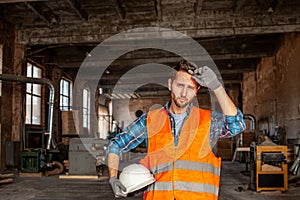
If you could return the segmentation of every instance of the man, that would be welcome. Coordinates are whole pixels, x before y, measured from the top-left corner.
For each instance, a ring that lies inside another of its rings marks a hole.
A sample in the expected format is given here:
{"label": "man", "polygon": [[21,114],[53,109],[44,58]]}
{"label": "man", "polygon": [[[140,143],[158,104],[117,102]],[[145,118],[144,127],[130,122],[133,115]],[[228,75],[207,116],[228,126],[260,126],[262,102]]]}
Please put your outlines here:
{"label": "man", "polygon": [[[144,194],[144,199],[170,200],[203,199],[218,199],[221,160],[215,156],[212,150],[213,146],[213,139],[216,135],[222,137],[231,137],[239,133],[245,129],[245,125],[241,111],[236,107],[229,97],[213,71],[206,66],[198,68],[194,63],[192,63],[182,59],[175,68],[176,71],[168,81],[168,87],[171,93],[171,100],[163,108],[151,111],[144,114],[127,127],[124,131],[111,140],[108,150],[108,164],[110,177],[109,181],[116,197],[125,197],[120,190],[127,190],[122,184],[117,177],[118,166],[120,157],[122,153],[134,148],[144,141],[146,142],[147,150],[147,155],[139,162],[148,168],[155,177],[156,182],[148,187]],[[192,105],[193,100],[201,86],[209,88],[214,94],[223,113],[201,109]]]}

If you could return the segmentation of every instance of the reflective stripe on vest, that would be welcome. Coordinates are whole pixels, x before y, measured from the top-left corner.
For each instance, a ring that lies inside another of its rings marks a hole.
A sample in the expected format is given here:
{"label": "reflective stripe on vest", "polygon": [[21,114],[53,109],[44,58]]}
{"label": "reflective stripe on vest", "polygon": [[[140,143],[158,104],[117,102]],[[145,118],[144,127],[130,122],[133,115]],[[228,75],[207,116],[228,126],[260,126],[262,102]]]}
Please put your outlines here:
{"label": "reflective stripe on vest", "polygon": [[[174,189],[177,190],[193,192],[201,192],[210,193],[218,196],[219,188],[214,186],[215,185],[198,183],[191,182],[187,182],[175,181],[174,185]],[[154,184],[150,185],[147,189],[148,193],[150,191],[173,191],[172,182],[157,182]]]}
{"label": "reflective stripe on vest", "polygon": [[193,170],[195,171],[208,172],[212,173],[217,176],[220,176],[220,168],[216,167],[215,167],[211,164],[203,162],[197,162],[181,160],[177,160],[176,163],[176,168],[181,169]]}
{"label": "reflective stripe on vest", "polygon": [[218,194],[219,188],[214,186],[215,185],[199,183],[189,182],[184,182],[176,181],[175,184],[175,188],[173,189],[178,190],[194,192],[202,192],[209,193],[213,194],[217,196]]}
{"label": "reflective stripe on vest", "polygon": [[[191,170],[203,172],[208,172],[212,173],[217,176],[220,176],[220,168],[216,167],[215,167],[211,164],[203,162],[197,162],[182,160],[176,160],[175,163],[176,168],[181,169]],[[150,169],[150,170],[154,175],[157,174],[173,170],[173,163],[169,163],[171,162],[167,163],[164,163]]]}

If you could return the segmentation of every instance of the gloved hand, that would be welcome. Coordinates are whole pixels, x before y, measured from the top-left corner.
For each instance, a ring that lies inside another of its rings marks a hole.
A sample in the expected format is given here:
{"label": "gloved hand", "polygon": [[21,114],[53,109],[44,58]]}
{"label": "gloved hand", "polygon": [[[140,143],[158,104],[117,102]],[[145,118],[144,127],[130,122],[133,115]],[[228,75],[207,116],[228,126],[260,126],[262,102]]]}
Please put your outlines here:
{"label": "gloved hand", "polygon": [[201,86],[207,87],[208,88],[212,90],[212,91],[220,87],[221,85],[221,84],[218,79],[216,75],[213,71],[213,70],[206,66],[205,66],[197,68],[197,69],[193,70],[195,71],[191,70],[187,71],[191,74],[193,79]]}
{"label": "gloved hand", "polygon": [[121,191],[126,192],[126,188],[116,176],[112,177],[109,180],[109,182],[113,190],[115,197],[118,198],[126,197],[128,195],[121,193],[123,192]]}

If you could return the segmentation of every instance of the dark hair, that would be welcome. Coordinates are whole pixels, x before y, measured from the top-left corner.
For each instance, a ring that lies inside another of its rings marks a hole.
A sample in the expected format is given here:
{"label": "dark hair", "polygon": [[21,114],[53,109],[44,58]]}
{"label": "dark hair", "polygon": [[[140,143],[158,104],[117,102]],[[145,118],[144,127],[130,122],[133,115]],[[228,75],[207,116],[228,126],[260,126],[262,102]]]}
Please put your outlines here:
{"label": "dark hair", "polygon": [[173,81],[176,77],[176,75],[178,71],[181,71],[188,72],[188,70],[192,70],[193,71],[197,68],[199,67],[195,64],[195,63],[187,61],[188,60],[181,60],[175,65],[174,70],[177,70],[171,73],[171,77],[170,77]]}

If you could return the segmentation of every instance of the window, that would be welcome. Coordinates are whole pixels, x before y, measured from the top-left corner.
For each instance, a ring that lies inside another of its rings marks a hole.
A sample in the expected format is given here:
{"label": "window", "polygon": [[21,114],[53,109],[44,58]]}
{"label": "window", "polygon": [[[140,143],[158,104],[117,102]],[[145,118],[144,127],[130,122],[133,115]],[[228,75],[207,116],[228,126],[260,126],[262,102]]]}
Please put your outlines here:
{"label": "window", "polygon": [[72,104],[71,100],[71,96],[72,86],[71,81],[65,79],[61,79],[60,84],[60,110],[64,111],[69,110],[71,110],[71,104]]}
{"label": "window", "polygon": [[[41,123],[41,102],[42,86],[39,84],[26,83],[26,124],[40,125]],[[27,77],[40,78],[42,78],[42,70],[36,66],[30,63],[27,63]]]}
{"label": "window", "polygon": [[83,128],[88,131],[89,131],[90,127],[90,92],[86,87],[83,91],[83,105],[82,103],[83,107]]}

